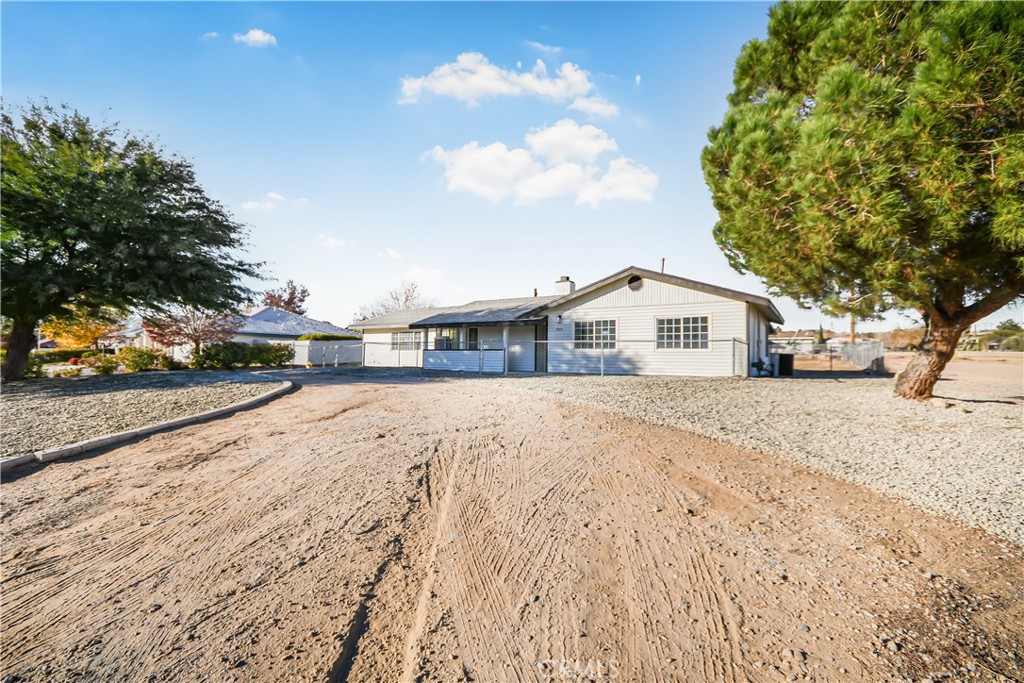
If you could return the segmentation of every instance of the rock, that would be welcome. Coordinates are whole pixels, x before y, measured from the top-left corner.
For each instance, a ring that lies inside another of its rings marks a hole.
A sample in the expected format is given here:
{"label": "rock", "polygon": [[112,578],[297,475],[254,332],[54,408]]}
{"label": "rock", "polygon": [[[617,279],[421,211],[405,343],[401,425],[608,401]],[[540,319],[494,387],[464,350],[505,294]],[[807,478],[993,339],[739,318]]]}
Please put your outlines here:
{"label": "rock", "polygon": [[796,627],[800,630],[806,632],[810,632],[811,628],[807,625],[803,624],[800,624]]}
{"label": "rock", "polygon": [[529,601],[534,603],[540,600],[540,596],[537,594],[532,594]]}
{"label": "rock", "polygon": [[900,644],[893,640],[890,640],[887,644],[887,648],[893,653],[898,653],[901,649]]}
{"label": "rock", "polygon": [[247,661],[243,659],[239,659],[233,664],[234,668],[242,668],[246,666],[247,666]]}
{"label": "rock", "polygon": [[936,576],[933,573],[929,572],[925,572],[923,576],[925,580],[930,581]]}

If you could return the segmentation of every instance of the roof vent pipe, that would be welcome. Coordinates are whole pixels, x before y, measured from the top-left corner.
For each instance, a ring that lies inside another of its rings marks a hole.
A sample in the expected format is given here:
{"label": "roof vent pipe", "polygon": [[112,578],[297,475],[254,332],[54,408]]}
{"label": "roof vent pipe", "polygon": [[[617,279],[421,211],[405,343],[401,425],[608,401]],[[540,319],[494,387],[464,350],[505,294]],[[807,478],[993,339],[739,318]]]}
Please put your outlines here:
{"label": "roof vent pipe", "polygon": [[564,295],[573,293],[575,290],[575,283],[571,280],[569,276],[563,276],[555,283],[554,292],[557,295]]}

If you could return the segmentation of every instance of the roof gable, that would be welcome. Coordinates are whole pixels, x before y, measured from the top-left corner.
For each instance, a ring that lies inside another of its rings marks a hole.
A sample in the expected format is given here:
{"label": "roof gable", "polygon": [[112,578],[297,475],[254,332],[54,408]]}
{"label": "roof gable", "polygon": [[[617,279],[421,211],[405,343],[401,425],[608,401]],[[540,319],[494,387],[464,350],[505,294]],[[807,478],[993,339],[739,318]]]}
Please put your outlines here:
{"label": "roof gable", "polygon": [[315,320],[286,310],[269,306],[262,306],[251,311],[243,317],[242,325],[236,330],[236,334],[297,337],[308,334],[341,334],[358,336],[357,332],[334,325],[328,322]]}

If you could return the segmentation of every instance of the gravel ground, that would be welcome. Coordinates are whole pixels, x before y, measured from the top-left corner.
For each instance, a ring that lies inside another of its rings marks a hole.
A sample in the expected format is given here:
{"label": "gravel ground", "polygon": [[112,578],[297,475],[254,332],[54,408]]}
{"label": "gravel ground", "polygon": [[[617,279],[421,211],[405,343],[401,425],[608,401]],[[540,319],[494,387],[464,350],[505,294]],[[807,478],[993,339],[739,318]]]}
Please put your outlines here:
{"label": "gravel ground", "polygon": [[1024,405],[971,398],[917,402],[892,397],[893,379],[775,379],[615,377],[571,377],[557,376],[482,380],[552,395],[569,402],[596,406],[656,424],[681,427],[704,436],[737,444],[762,452],[787,456],[828,474],[900,498],[929,511],[948,514],[969,525],[981,527],[1024,546]]}
{"label": "gravel ground", "polygon": [[272,378],[244,373],[218,372],[153,372],[118,375],[27,381],[4,385],[1,396],[2,416],[2,456],[7,456],[52,448],[185,416],[197,414],[262,394],[271,388],[268,383],[277,381]]}

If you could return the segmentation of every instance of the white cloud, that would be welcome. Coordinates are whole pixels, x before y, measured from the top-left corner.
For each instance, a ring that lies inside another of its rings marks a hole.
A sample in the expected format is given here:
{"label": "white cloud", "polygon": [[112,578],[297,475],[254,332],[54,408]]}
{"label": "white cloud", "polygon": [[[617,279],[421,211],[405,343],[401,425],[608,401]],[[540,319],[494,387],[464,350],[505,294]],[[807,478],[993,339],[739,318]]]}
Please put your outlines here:
{"label": "white cloud", "polygon": [[253,28],[244,34],[234,33],[234,41],[241,42],[251,47],[261,47],[276,46],[277,42],[276,37],[258,28]]}
{"label": "white cloud", "polygon": [[403,258],[403,254],[392,248],[386,247],[384,251],[377,252],[377,258],[383,258],[387,257],[393,260],[398,260]]}
{"label": "white cloud", "polygon": [[626,157],[619,157],[611,161],[608,171],[598,180],[588,184],[577,196],[577,204],[585,204],[595,208],[604,202],[612,200],[631,201],[651,201],[659,182],[658,176],[651,170]]}
{"label": "white cloud", "polygon": [[577,195],[585,186],[593,169],[588,170],[575,163],[564,162],[519,181],[513,189],[517,204],[532,204],[543,200],[561,197]]}
{"label": "white cloud", "polygon": [[619,116],[619,107],[599,96],[591,97],[576,97],[569,107],[570,109],[580,111],[597,117],[608,118]]}
{"label": "white cloud", "polygon": [[525,138],[526,145],[535,156],[545,158],[554,163],[571,160],[592,163],[604,152],[618,150],[617,143],[603,130],[591,124],[581,125],[569,118],[564,118],[549,127],[531,132]]}
{"label": "white cloud", "polygon": [[642,75],[639,74],[635,75],[635,84],[636,86],[640,86],[641,82],[641,76]]}
{"label": "white cloud", "polygon": [[305,206],[309,204],[309,199],[304,197],[289,201],[286,197],[277,192],[272,191],[265,194],[262,199],[244,202],[241,207],[245,211],[265,211],[274,209],[286,203],[298,206]]}
{"label": "white cloud", "polygon": [[427,154],[444,167],[448,191],[464,190],[496,202],[509,195],[516,183],[541,171],[543,167],[535,160],[527,150],[520,148],[509,150],[504,143],[496,142],[481,148],[475,140],[451,152],[436,146]]}
{"label": "white cloud", "polygon": [[562,52],[564,48],[557,46],[551,46],[535,41],[530,40],[526,41],[526,45],[535,50],[544,54],[555,56]]}
{"label": "white cloud", "polygon": [[317,233],[315,237],[320,244],[330,249],[338,249],[344,247],[348,243],[344,239],[321,233]]}
{"label": "white cloud", "polygon": [[215,39],[219,37],[219,33],[214,31],[210,31],[212,32],[207,32],[203,33],[200,37],[201,40],[211,40]]}
{"label": "white cloud", "polygon": [[551,127],[532,131],[525,136],[525,148],[508,148],[504,143],[496,142],[482,147],[475,141],[450,151],[437,146],[424,155],[444,166],[448,191],[466,191],[497,203],[510,196],[518,204],[529,204],[560,197],[574,197],[577,204],[597,207],[608,201],[651,201],[660,179],[654,172],[631,159],[621,156],[611,160],[604,172],[596,163],[603,154],[619,150],[617,144],[605,131],[590,124],[582,126],[570,119],[563,119]]}
{"label": "white cloud", "polygon": [[436,67],[428,76],[402,78],[400,104],[416,103],[425,92],[445,96],[476,105],[480,99],[502,96],[532,96],[557,101],[566,101],[576,97],[586,96],[593,88],[586,71],[568,61],[559,67],[555,76],[549,76],[546,65],[539,58],[530,72],[503,69],[489,62],[482,53],[463,53],[458,56],[455,62]]}

